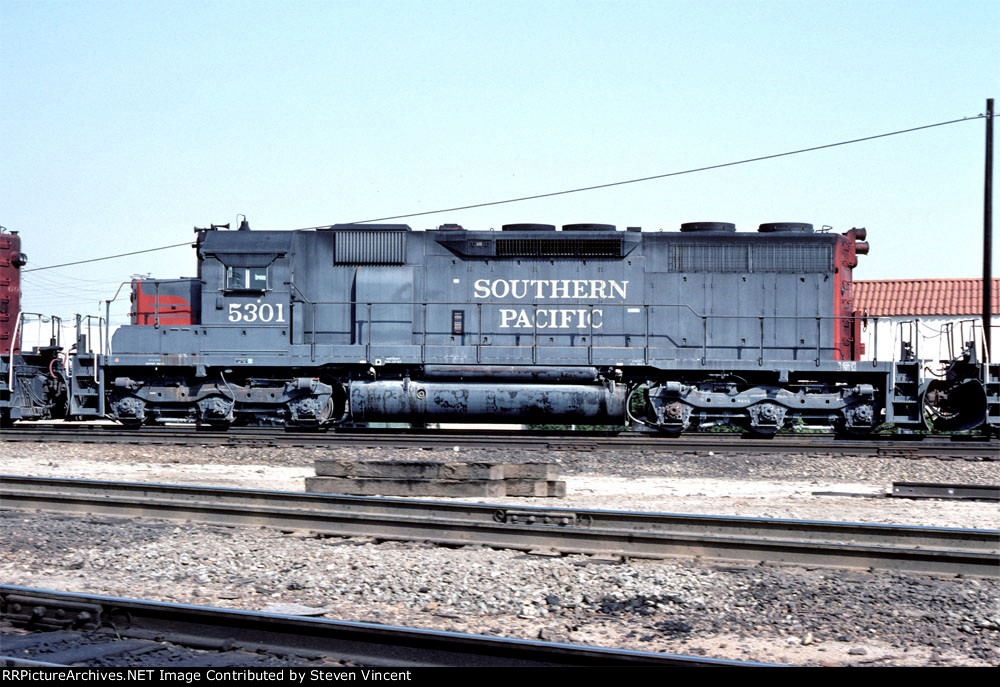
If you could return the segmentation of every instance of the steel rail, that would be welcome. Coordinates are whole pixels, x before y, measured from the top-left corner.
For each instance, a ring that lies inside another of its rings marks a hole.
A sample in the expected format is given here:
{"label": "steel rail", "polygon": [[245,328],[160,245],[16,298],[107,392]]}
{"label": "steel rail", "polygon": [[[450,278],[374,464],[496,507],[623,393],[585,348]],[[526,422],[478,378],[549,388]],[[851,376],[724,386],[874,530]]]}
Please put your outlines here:
{"label": "steel rail", "polygon": [[110,627],[122,638],[151,639],[226,651],[262,652],[314,659],[325,657],[367,667],[419,667],[442,666],[481,667],[606,666],[734,666],[763,665],[726,660],[504,638],[365,623],[89,595],[6,585],[0,585],[0,604],[3,619],[17,626],[56,631],[79,627]]}
{"label": "steel rail", "polygon": [[120,517],[146,517],[229,526],[262,526],[334,536],[360,536],[383,540],[416,540],[448,545],[484,545],[489,547],[643,558],[693,557],[713,561],[764,561],[789,564],[882,569],[995,577],[1000,575],[1000,531],[852,523],[515,506],[204,487],[7,476],[0,476],[0,506],[9,509],[98,514]]}
{"label": "steel rail", "polygon": [[981,500],[1000,501],[1000,485],[930,483],[920,482],[893,482],[891,496],[915,499],[921,498],[960,500]]}
{"label": "steel rail", "polygon": [[918,441],[874,437],[864,440],[835,439],[830,435],[779,435],[771,439],[747,438],[735,434],[705,433],[672,438],[643,432],[601,433],[562,433],[523,431],[441,430],[342,430],[331,432],[294,432],[271,428],[235,428],[228,431],[203,431],[184,426],[128,429],[113,425],[19,426],[4,429],[0,439],[11,442],[45,442],[212,445],[244,445],[293,447],[417,447],[518,448],[558,451],[633,450],[684,452],[689,451],[794,453],[816,451],[892,457],[943,457],[1000,461],[1000,441],[938,440]]}

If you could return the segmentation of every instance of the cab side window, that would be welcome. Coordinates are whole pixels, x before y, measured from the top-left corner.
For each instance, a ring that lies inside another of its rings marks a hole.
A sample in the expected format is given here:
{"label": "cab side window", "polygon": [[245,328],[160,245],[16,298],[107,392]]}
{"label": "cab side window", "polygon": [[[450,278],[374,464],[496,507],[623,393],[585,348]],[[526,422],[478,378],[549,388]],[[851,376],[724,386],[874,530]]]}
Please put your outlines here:
{"label": "cab side window", "polygon": [[225,289],[228,291],[266,291],[268,287],[267,267],[251,267],[227,266],[226,271]]}

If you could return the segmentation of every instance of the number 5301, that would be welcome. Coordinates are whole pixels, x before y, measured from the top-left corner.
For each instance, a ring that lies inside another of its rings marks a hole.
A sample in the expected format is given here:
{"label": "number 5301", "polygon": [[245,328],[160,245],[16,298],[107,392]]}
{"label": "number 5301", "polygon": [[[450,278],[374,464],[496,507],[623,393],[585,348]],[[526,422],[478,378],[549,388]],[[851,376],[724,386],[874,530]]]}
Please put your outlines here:
{"label": "number 5301", "polygon": [[228,320],[231,322],[273,322],[280,323],[285,322],[283,311],[283,304],[267,304],[248,303],[242,304],[233,303],[229,305]]}

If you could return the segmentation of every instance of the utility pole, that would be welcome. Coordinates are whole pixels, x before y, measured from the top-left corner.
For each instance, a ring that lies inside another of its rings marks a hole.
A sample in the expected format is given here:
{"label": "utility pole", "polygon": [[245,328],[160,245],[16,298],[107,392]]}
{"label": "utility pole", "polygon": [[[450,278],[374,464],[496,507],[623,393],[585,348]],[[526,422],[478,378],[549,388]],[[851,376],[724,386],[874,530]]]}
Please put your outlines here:
{"label": "utility pole", "polygon": [[993,133],[994,99],[987,99],[986,122],[986,147],[984,201],[984,234],[983,267],[983,336],[987,362],[992,360],[991,331],[992,299],[992,189],[993,163]]}

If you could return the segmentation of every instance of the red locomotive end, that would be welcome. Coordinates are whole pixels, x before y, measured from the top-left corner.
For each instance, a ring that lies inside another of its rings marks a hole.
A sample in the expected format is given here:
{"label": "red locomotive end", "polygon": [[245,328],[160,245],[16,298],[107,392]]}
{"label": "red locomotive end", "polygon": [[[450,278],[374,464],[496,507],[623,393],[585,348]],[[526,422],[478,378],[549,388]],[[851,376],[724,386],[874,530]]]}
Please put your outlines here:
{"label": "red locomotive end", "polygon": [[19,346],[15,338],[20,336],[16,330],[20,307],[20,269],[28,260],[21,250],[21,238],[15,233],[8,233],[0,227],[0,355],[8,355],[19,352]]}
{"label": "red locomotive end", "polygon": [[853,280],[852,269],[858,265],[858,255],[868,254],[869,245],[864,240],[867,235],[866,228],[853,228],[843,234],[843,238],[838,241],[835,258],[835,290],[834,317],[837,318],[834,330],[834,355],[836,360],[860,360],[863,352],[863,345],[860,339],[860,314],[854,311]]}

